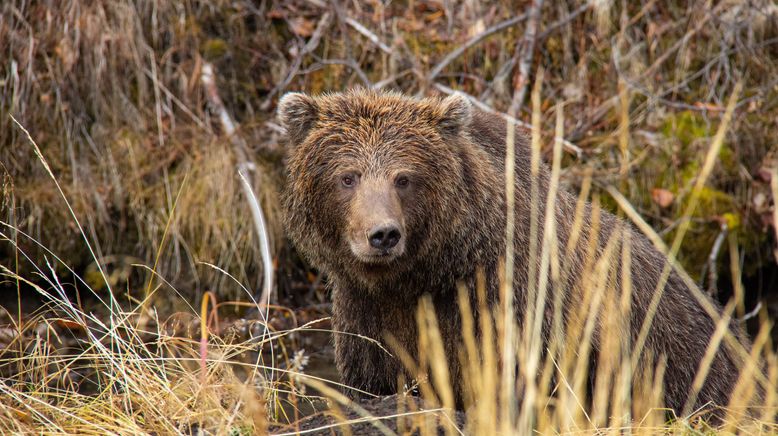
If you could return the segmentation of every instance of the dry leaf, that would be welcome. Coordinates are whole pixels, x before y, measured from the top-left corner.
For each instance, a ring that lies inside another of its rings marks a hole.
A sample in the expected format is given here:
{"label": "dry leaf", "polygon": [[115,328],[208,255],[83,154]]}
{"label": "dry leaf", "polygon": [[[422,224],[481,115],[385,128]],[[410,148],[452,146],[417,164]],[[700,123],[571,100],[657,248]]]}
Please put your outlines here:
{"label": "dry leaf", "polygon": [[63,66],[65,72],[69,72],[77,60],[78,54],[74,49],[69,39],[66,38],[61,40],[54,50],[61,62]]}
{"label": "dry leaf", "polygon": [[56,319],[56,324],[67,329],[72,330],[84,330],[85,326],[81,323],[76,321],[65,319],[63,319],[59,318],[61,319]]}
{"label": "dry leaf", "polygon": [[714,112],[717,111],[723,111],[725,108],[719,105],[713,104],[712,103],[696,102],[694,106],[699,108]]}
{"label": "dry leaf", "polygon": [[757,170],[757,177],[761,180],[766,183],[770,183],[770,182],[772,178],[772,172],[770,168],[762,167]]}
{"label": "dry leaf", "polygon": [[291,31],[299,36],[304,37],[310,37],[313,33],[316,24],[312,21],[301,17],[296,17],[298,18],[291,19],[289,23]]}
{"label": "dry leaf", "polygon": [[479,19],[469,27],[468,31],[468,35],[469,37],[473,37],[483,32],[486,28],[486,27],[485,23],[483,19]]}
{"label": "dry leaf", "polygon": [[663,208],[666,208],[671,205],[674,199],[674,194],[670,191],[660,188],[656,188],[651,190],[651,194],[652,200],[658,205]]}

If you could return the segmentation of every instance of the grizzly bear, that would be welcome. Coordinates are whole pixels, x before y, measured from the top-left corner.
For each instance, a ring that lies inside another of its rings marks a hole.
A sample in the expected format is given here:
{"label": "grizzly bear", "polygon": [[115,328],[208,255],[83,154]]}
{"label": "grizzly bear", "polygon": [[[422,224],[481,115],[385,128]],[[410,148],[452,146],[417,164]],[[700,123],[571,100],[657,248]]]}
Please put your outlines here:
{"label": "grizzly bear", "polygon": [[[483,271],[490,305],[499,303],[499,282],[506,251],[505,157],[507,124],[503,118],[474,109],[467,98],[457,93],[444,99],[415,99],[396,93],[359,89],[314,97],[299,93],[287,93],[279,102],[278,114],[287,131],[287,181],[282,197],[286,229],[293,244],[311,264],[325,274],[332,292],[336,364],[345,385],[373,394],[397,393],[398,375],[410,376],[400,361],[385,350],[387,334],[413,355],[418,348],[416,309],[422,296],[428,294],[435,307],[453,381],[463,376],[458,353],[462,338],[458,288],[463,283],[475,302],[475,276]],[[664,400],[667,407],[682,410],[716,325],[675,268],[669,274],[644,346],[643,369],[664,365]],[[667,260],[645,236],[620,219],[604,211],[595,214],[592,206],[585,202],[583,223],[573,250],[565,256],[566,286],[559,286],[564,307],[581,306],[584,265],[605,252],[607,243],[615,244],[617,254],[623,239],[630,239],[631,257],[629,275],[614,272],[614,278],[630,277],[631,301],[627,337],[635,342]],[[533,203],[538,224],[544,222],[551,171],[542,162],[534,177],[531,168],[531,150],[526,137],[518,132],[515,141],[515,177],[514,302],[520,330],[527,307],[528,282],[537,275],[539,260],[530,265],[531,234],[536,234],[536,251],[543,237],[543,225],[531,233]],[[708,376],[696,398],[695,405],[726,405],[738,378],[739,356],[722,342],[710,365]],[[562,252],[572,237],[578,197],[559,191],[553,209],[557,242]],[[590,372],[594,373],[602,342],[596,328],[591,340],[594,352]],[[541,338],[546,342],[551,332],[554,311],[546,309]],[[531,201],[533,178],[540,201]],[[456,387],[457,405],[462,405],[461,385]],[[721,313],[719,304],[708,302]],[[735,323],[729,327],[739,336]]]}

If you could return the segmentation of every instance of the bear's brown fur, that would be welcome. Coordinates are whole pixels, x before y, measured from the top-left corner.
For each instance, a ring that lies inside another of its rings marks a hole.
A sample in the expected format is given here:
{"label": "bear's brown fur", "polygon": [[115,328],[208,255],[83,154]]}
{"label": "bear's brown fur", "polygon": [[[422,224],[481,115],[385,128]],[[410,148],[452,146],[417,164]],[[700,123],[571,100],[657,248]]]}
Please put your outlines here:
{"label": "bear's brown fur", "polygon": [[[315,97],[297,93],[286,94],[279,104],[279,115],[288,132],[288,177],[283,199],[287,231],[294,244],[312,264],[327,275],[332,290],[334,330],[337,366],[346,385],[375,394],[395,394],[402,364],[363,336],[381,341],[388,333],[413,354],[417,349],[416,310],[420,296],[429,293],[436,309],[453,381],[462,377],[457,351],[461,348],[461,324],[457,302],[457,283],[465,283],[472,292],[477,269],[485,270],[489,302],[498,302],[498,266],[505,253],[506,217],[504,170],[507,125],[502,118],[472,109],[468,100],[459,94],[443,99],[414,99],[394,93],[355,90]],[[678,412],[683,406],[716,325],[675,270],[669,276],[645,348],[642,368],[649,368],[666,358],[665,404]],[[562,301],[566,308],[581,305],[580,285],[586,262],[602,254],[611,235],[617,235],[616,253],[624,237],[631,239],[631,303],[630,330],[623,335],[635,341],[666,259],[643,235],[604,210],[597,219],[590,205],[584,206],[583,230],[569,256],[564,258],[568,286]],[[531,268],[529,264],[531,184],[530,149],[525,136],[516,137],[515,204],[515,313],[524,314]],[[709,375],[695,403],[726,405],[739,373],[735,353],[723,345],[711,364]],[[565,247],[571,238],[577,198],[559,191],[554,211],[559,247]],[[538,208],[541,241],[550,174],[542,163],[536,182],[541,195]],[[544,341],[551,333],[553,309],[543,319]],[[592,340],[596,360],[600,339],[596,330]]]}

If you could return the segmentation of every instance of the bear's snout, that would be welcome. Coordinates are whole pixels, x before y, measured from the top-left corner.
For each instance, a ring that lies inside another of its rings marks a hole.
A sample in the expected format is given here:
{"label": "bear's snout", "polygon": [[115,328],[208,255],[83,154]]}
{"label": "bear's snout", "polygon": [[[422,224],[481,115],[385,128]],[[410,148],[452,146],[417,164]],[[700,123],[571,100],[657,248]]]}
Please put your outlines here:
{"label": "bear's snout", "polygon": [[359,261],[369,264],[379,264],[386,263],[404,254],[407,236],[406,232],[402,206],[399,196],[389,181],[384,178],[364,177],[357,188],[352,191],[347,236],[351,251]]}
{"label": "bear's snout", "polygon": [[361,261],[370,264],[386,263],[404,254],[405,250],[405,233],[402,223],[390,217],[384,215],[377,217],[373,214],[372,216],[352,229],[349,243],[352,253]]}
{"label": "bear's snout", "polygon": [[370,246],[383,251],[387,251],[392,248],[395,247],[402,237],[399,227],[395,223],[377,226],[370,230],[368,238]]}

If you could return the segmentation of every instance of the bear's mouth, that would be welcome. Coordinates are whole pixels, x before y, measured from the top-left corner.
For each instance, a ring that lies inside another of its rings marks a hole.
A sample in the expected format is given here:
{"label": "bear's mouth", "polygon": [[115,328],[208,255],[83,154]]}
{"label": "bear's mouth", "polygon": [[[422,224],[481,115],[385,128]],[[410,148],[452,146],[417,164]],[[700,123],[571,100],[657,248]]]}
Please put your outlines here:
{"label": "bear's mouth", "polygon": [[374,266],[386,266],[395,259],[395,256],[391,254],[383,254],[381,255],[359,256],[359,261],[365,265]]}
{"label": "bear's mouth", "polygon": [[358,262],[363,270],[368,274],[373,275],[377,275],[384,274],[393,269],[393,265],[395,258],[397,257],[389,253],[385,253],[387,254],[364,256],[358,256]]}
{"label": "bear's mouth", "polygon": [[362,266],[367,274],[372,275],[382,275],[388,272],[390,268],[388,264],[363,263]]}

